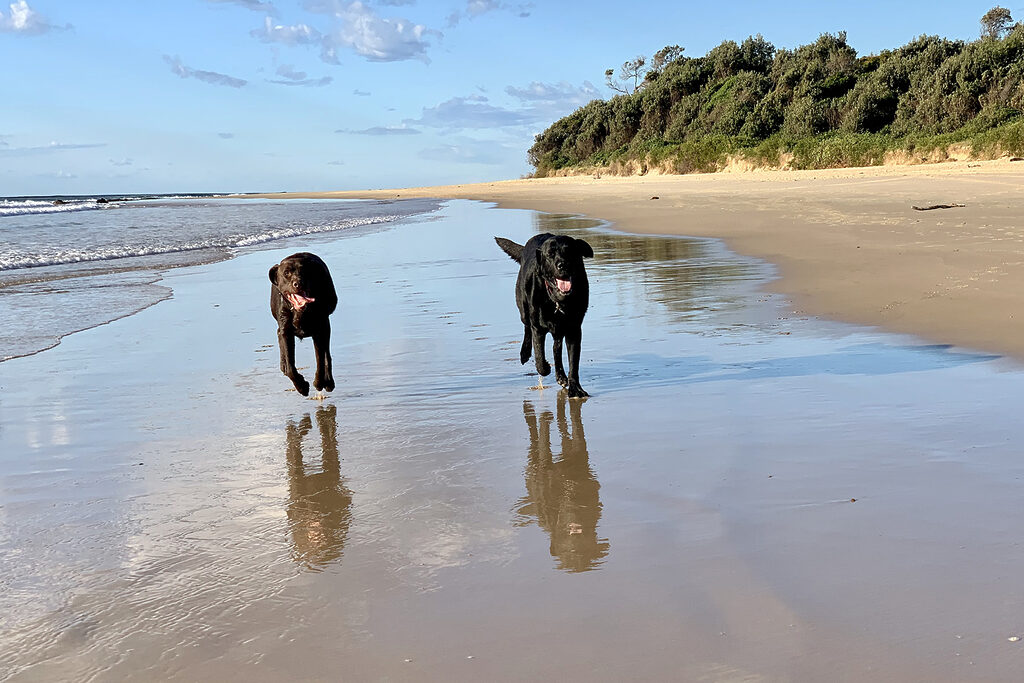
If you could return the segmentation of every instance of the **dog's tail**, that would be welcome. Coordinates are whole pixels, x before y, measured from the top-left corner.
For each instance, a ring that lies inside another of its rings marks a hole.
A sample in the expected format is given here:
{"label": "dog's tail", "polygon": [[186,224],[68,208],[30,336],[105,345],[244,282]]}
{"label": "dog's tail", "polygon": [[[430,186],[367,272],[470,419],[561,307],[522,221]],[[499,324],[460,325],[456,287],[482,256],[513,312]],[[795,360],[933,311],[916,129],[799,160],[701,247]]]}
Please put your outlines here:
{"label": "dog's tail", "polygon": [[507,239],[499,237],[494,237],[495,240],[499,247],[516,262],[521,262],[521,257],[523,252],[524,246]]}

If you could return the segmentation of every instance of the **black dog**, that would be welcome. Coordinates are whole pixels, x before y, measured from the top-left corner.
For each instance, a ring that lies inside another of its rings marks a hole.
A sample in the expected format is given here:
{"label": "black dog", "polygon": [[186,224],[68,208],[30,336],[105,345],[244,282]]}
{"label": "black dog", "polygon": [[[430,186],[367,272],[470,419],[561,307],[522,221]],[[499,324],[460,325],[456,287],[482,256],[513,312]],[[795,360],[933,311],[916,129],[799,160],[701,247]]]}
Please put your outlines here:
{"label": "black dog", "polygon": [[[522,365],[530,359],[531,349],[540,376],[547,376],[551,369],[545,358],[544,348],[547,332],[552,334],[556,381],[567,390],[569,397],[578,398],[589,396],[579,384],[579,362],[583,320],[589,305],[589,285],[583,260],[594,256],[592,248],[585,240],[545,233],[534,236],[523,246],[506,239],[495,237],[497,243],[520,267],[516,285],[516,300],[525,329],[520,358]],[[567,344],[569,371],[567,378],[562,362],[562,349],[563,337]]]}
{"label": "black dog", "polygon": [[317,364],[314,386],[318,391],[335,389],[329,348],[330,330],[329,315],[335,311],[338,300],[330,273],[325,263],[316,255],[302,251],[288,257],[269,269],[269,277],[272,284],[270,303],[272,313],[277,321],[280,352],[280,366],[283,373],[290,378],[298,392],[304,396],[309,395],[309,385],[295,367],[295,337],[304,338],[312,336]]}

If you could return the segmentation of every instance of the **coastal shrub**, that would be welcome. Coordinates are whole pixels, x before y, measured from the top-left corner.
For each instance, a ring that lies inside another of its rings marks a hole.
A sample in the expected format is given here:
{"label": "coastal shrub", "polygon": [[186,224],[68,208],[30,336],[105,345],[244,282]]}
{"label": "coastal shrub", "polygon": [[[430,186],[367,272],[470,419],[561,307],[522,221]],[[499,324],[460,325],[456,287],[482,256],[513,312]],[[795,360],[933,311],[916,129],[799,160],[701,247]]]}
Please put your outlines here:
{"label": "coastal shrub", "polygon": [[737,149],[735,141],[731,140],[726,136],[720,135],[709,135],[698,139],[681,143],[672,147],[665,157],[674,173],[692,173],[697,172],[704,173],[717,171],[726,163],[728,156]]}
{"label": "coastal shrub", "polygon": [[890,140],[887,136],[867,133],[833,133],[817,137],[800,139],[793,147],[793,166],[799,169],[832,168],[878,165],[884,162],[886,152],[890,149]]}
{"label": "coastal shrub", "polygon": [[682,171],[705,171],[722,166],[729,155],[774,166],[785,156],[794,165],[805,168],[884,162],[886,153],[901,149],[916,158],[942,158],[949,145],[961,145],[981,155],[1020,149],[1021,113],[1024,109],[1024,23],[1001,28],[999,34],[968,42],[923,35],[898,48],[859,57],[843,32],[821,34],[814,42],[792,49],[777,49],[760,35],[721,43],[703,56],[685,57],[681,48],[673,50],[671,60],[659,63],[633,93],[592,102],[553,123],[536,137],[526,156],[539,176],[566,169],[616,164],[621,169],[642,169],[652,160]]}

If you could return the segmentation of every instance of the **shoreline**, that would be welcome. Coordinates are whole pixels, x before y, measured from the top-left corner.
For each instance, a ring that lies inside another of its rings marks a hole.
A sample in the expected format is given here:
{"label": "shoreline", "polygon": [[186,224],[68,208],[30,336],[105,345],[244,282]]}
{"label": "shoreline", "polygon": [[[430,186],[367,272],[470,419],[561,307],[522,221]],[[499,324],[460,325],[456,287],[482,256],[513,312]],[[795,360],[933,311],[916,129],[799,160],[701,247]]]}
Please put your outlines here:
{"label": "shoreline", "polygon": [[[718,238],[739,254],[765,259],[778,267],[780,276],[767,289],[787,295],[798,312],[913,335],[938,342],[1005,354],[1024,361],[1024,316],[1015,313],[1024,308],[1024,208],[1024,164],[1002,160],[801,171],[766,171],[669,176],[661,175],[542,178],[428,187],[352,191],[271,193],[245,196],[308,198],[411,198],[470,199],[495,203],[500,208],[529,209],[558,214],[575,214],[607,221],[613,229],[634,233]],[[964,204],[955,208],[921,211],[912,209],[937,204]]]}

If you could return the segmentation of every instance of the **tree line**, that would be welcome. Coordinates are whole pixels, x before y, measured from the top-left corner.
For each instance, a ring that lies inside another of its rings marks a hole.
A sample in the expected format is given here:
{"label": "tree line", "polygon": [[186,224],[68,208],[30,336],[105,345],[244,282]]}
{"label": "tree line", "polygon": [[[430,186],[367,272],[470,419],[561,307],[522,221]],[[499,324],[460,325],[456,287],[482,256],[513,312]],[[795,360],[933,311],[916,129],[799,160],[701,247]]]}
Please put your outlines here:
{"label": "tree line", "polygon": [[661,49],[649,63],[642,55],[623,64],[617,80],[611,68],[605,74],[608,87],[620,93],[608,100],[595,100],[554,123],[537,137],[527,156],[539,177],[569,168],[597,168],[631,163],[636,172],[654,164],[669,172],[714,171],[735,156],[766,165],[779,165],[781,159],[798,168],[878,164],[894,152],[921,157],[959,143],[969,146],[976,155],[1024,152],[1024,23],[1014,23],[1008,10],[996,6],[981,19],[981,38],[970,42],[924,35],[899,48],[861,57],[848,43],[846,33],[822,34],[815,42],[795,49],[778,49],[758,34],[741,42],[725,41],[702,57],[686,57],[678,44]]}

